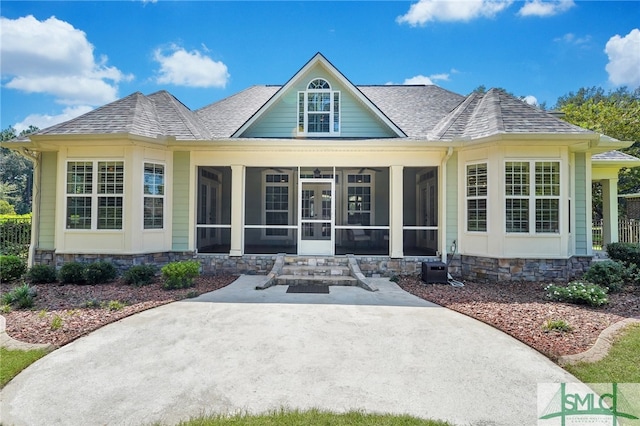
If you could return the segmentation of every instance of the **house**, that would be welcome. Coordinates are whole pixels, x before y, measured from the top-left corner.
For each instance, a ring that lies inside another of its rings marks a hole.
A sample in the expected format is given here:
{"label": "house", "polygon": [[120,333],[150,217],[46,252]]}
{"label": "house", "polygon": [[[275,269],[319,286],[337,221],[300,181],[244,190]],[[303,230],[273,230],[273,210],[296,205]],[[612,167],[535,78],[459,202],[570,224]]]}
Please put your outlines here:
{"label": "house", "polygon": [[535,280],[566,279],[583,272],[591,260],[591,183],[595,179],[604,181],[608,239],[615,240],[617,170],[640,163],[635,157],[611,158],[604,153],[631,145],[570,124],[497,89],[462,96],[433,85],[356,86],[319,52],[282,86],[255,86],[193,112],[165,90],[147,96],[137,92],[68,121],[2,145],[29,155],[35,161],[32,262],[59,264],[65,261],[107,258],[122,265],[197,257],[207,272],[268,272],[277,254],[335,257],[353,253],[367,275],[416,272],[422,261],[452,260],[451,271],[471,280]]}

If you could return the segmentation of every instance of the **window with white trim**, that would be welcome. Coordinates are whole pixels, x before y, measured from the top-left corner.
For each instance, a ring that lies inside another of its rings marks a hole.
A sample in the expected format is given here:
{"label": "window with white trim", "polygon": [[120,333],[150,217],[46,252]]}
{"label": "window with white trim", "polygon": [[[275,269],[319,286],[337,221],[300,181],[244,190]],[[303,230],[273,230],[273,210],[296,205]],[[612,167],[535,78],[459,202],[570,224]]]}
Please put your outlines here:
{"label": "window with white trim", "polygon": [[69,161],[67,165],[66,182],[66,229],[122,229],[123,220],[124,172],[124,161]]}
{"label": "window with white trim", "polygon": [[144,229],[163,229],[164,225],[164,209],[165,187],[165,178],[164,165],[155,163],[144,163],[144,178],[143,217]]}
{"label": "window with white trim", "polygon": [[307,87],[306,91],[298,92],[298,135],[321,136],[336,136],[340,134],[340,92],[332,90],[330,84],[324,79],[318,78],[311,81]]}
{"label": "window with white trim", "polygon": [[372,187],[373,179],[372,174],[366,173],[359,173],[355,174],[347,174],[346,184],[347,188],[347,201],[346,205],[347,213],[347,223],[365,226],[369,226],[373,224],[373,208]]}
{"label": "window with white trim", "polygon": [[560,181],[560,163],[556,161],[517,161],[505,163],[506,231],[510,233],[559,233]]}
{"label": "window with white trim", "polygon": [[467,231],[474,232],[487,232],[487,208],[488,182],[487,163],[479,163],[477,164],[468,164],[466,170],[466,186],[467,208]]}
{"label": "window with white trim", "polygon": [[[291,214],[291,176],[287,173],[267,173],[264,175],[263,222],[266,225],[289,225]],[[282,229],[268,228],[264,230],[264,236],[268,238],[277,239],[287,238],[289,234],[289,229]]]}

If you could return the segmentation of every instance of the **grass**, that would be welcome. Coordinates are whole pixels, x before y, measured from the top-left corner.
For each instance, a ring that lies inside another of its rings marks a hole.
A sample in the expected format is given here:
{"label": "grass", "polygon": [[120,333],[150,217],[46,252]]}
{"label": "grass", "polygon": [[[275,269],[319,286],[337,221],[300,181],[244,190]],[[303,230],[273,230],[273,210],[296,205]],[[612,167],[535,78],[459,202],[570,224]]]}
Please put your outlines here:
{"label": "grass", "polygon": [[9,381],[24,369],[31,364],[48,353],[48,351],[43,349],[25,351],[19,350],[9,350],[5,348],[0,348],[0,387],[4,387]]}
{"label": "grass", "polygon": [[214,416],[202,417],[179,423],[179,426],[227,426],[233,425],[254,426],[280,426],[307,425],[312,426],[316,425],[347,426],[357,425],[394,426],[451,426],[450,423],[439,421],[421,419],[407,415],[375,414],[353,411],[341,414],[315,409],[304,411],[280,409],[259,415],[238,414],[230,416]]}

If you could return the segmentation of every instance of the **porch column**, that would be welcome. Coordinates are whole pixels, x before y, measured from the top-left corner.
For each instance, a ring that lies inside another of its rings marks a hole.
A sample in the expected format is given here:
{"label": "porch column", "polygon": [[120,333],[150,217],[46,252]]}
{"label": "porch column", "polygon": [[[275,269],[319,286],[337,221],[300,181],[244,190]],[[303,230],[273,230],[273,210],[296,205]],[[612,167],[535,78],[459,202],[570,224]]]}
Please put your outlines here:
{"label": "porch column", "polygon": [[390,221],[389,244],[389,252],[391,258],[403,258],[403,170],[403,166],[390,166]]}
{"label": "porch column", "polygon": [[609,243],[618,242],[618,193],[617,189],[618,179],[615,178],[601,180],[602,188],[603,212],[603,246]]}
{"label": "porch column", "polygon": [[230,256],[243,256],[243,227],[245,215],[244,210],[245,180],[245,165],[232,165],[231,168],[232,181],[231,186],[231,227]]}

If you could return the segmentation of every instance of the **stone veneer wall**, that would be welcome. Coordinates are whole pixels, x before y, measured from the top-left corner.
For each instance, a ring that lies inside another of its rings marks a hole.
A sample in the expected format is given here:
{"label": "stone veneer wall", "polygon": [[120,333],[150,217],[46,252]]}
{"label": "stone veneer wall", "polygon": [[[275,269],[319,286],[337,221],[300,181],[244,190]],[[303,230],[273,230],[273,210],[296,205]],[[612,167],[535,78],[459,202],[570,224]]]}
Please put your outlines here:
{"label": "stone veneer wall", "polygon": [[[477,282],[527,281],[532,282],[567,281],[580,277],[590,266],[592,256],[576,256],[566,259],[500,259],[458,255],[449,261],[449,272],[454,278]],[[202,274],[253,274],[266,275],[271,271],[276,259],[277,255],[247,255],[240,257],[233,257],[226,255],[198,255],[191,252],[167,252],[147,254],[127,255],[93,254],[57,254],[48,250],[36,250],[34,264],[49,264],[59,268],[63,263],[74,261],[88,263],[102,260],[112,262],[121,272],[134,265],[145,264],[153,264],[159,267],[173,261],[196,259],[202,264]],[[368,277],[380,276],[389,277],[396,275],[420,275],[422,261],[439,261],[433,257],[406,257],[402,259],[393,259],[383,256],[356,256],[362,274]]]}

